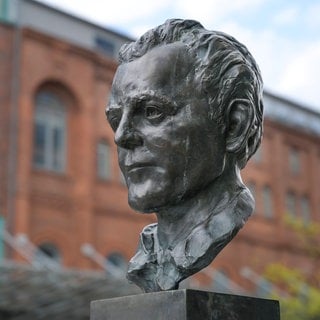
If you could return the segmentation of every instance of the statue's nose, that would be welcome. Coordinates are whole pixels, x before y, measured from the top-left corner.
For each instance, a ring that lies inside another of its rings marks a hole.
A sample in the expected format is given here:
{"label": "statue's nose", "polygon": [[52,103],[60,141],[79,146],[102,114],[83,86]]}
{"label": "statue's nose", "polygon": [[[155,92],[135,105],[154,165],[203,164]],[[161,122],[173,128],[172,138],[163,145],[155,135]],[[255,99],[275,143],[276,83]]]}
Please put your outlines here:
{"label": "statue's nose", "polygon": [[142,145],[143,141],[141,136],[138,131],[133,127],[132,121],[128,115],[123,115],[119,125],[115,133],[115,143],[120,147],[128,149],[132,149],[138,146]]}

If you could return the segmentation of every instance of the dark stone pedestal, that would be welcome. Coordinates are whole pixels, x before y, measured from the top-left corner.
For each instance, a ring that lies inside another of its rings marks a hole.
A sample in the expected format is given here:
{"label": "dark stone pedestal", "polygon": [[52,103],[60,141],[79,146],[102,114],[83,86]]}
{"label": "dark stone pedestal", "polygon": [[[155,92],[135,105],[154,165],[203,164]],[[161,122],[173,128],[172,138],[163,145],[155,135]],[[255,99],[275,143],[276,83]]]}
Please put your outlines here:
{"label": "dark stone pedestal", "polygon": [[192,290],[177,290],[173,291],[169,291],[143,294],[103,300],[91,302],[91,320],[192,320],[280,320],[279,309],[279,304],[277,301],[240,296],[223,294]]}

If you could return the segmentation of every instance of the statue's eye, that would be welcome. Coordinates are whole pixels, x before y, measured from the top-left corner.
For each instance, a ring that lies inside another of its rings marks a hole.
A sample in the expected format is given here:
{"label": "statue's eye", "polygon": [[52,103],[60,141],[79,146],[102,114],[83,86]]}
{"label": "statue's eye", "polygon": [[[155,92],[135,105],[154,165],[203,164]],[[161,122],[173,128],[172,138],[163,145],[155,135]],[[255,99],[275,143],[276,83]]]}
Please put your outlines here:
{"label": "statue's eye", "polygon": [[156,120],[162,118],[164,114],[160,108],[156,106],[146,106],[145,109],[145,117],[149,120]]}

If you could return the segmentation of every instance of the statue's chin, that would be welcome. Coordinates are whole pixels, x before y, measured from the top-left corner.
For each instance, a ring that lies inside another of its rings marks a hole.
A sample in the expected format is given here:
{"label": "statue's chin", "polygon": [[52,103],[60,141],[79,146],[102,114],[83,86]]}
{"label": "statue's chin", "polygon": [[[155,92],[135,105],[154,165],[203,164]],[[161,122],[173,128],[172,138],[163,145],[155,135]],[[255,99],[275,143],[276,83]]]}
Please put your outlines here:
{"label": "statue's chin", "polygon": [[166,191],[169,189],[167,185],[164,186],[161,182],[160,184],[158,178],[158,183],[151,179],[138,183],[130,183],[128,189],[128,202],[131,208],[137,211],[144,213],[151,213],[155,212],[159,208],[164,207],[170,200]]}
{"label": "statue's chin", "polygon": [[141,213],[145,214],[154,213],[157,208],[155,206],[144,199],[140,199],[132,198],[129,196],[128,201],[129,204],[132,209]]}
{"label": "statue's chin", "polygon": [[131,208],[136,211],[147,214],[152,213],[158,212],[159,210],[164,209],[173,204],[174,202],[172,198],[168,197],[168,195],[163,192],[159,192],[159,193],[154,192],[150,193],[150,192],[146,193],[142,196],[132,190],[129,189],[128,200],[128,202]]}

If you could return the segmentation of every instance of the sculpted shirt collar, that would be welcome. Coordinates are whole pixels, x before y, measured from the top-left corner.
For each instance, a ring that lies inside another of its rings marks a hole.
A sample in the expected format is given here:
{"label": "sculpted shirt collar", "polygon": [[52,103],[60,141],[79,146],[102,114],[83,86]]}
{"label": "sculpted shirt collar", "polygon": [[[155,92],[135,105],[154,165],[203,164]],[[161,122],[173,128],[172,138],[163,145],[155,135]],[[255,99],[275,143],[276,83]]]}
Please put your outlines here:
{"label": "sculpted shirt collar", "polygon": [[[176,289],[176,284],[196,272],[207,266],[208,264],[235,235],[244,224],[252,212],[252,197],[249,191],[244,187],[236,191],[227,201],[221,200],[211,212],[206,220],[200,224],[195,226],[191,232],[187,237],[180,239],[174,247],[163,250],[159,244],[157,233],[157,223],[151,224],[145,227],[140,236],[139,246],[136,255],[130,260],[127,277],[131,281],[135,283],[145,291],[149,292]],[[208,263],[208,254],[211,259]]]}

